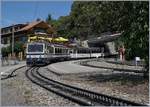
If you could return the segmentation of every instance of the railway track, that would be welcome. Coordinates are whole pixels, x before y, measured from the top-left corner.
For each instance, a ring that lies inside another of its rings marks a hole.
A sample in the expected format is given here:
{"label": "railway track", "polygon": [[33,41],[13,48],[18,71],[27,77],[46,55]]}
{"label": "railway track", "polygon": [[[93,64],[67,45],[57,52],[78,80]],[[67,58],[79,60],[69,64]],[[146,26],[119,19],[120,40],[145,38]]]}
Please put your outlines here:
{"label": "railway track", "polygon": [[110,96],[98,93],[83,89],[73,86],[62,83],[46,77],[39,72],[40,67],[30,67],[26,72],[26,76],[34,83],[48,90],[49,91],[53,92],[63,97],[68,99],[81,105],[88,106],[120,106],[145,106],[147,105],[140,104],[125,100],[118,98],[117,98]]}

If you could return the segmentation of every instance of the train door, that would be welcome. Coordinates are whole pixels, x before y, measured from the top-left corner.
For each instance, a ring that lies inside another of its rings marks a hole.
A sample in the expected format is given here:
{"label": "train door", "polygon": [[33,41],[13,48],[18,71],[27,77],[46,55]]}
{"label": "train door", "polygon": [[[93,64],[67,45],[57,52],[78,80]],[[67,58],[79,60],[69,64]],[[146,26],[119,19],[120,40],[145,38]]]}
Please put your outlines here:
{"label": "train door", "polygon": [[68,51],[68,55],[69,54],[71,58],[75,58],[74,57],[73,49],[69,49]]}

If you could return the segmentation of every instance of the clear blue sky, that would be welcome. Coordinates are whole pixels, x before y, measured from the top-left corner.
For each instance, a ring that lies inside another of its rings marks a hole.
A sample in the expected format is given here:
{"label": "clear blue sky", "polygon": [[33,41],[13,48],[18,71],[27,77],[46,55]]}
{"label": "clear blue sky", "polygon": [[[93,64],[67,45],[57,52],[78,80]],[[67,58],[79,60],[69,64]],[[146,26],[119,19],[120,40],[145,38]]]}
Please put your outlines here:
{"label": "clear blue sky", "polygon": [[38,2],[34,1],[22,1],[24,2],[18,1],[3,1],[1,5],[2,5],[1,11],[2,13],[1,25],[0,27],[3,27],[8,26],[12,24],[23,23],[30,22],[36,20],[38,18],[42,18],[40,19],[45,20],[49,13],[50,14],[51,14],[53,19],[57,19],[61,16],[64,16],[69,15],[69,14],[71,10],[71,6],[73,2],[74,1],[42,1],[42,0]]}

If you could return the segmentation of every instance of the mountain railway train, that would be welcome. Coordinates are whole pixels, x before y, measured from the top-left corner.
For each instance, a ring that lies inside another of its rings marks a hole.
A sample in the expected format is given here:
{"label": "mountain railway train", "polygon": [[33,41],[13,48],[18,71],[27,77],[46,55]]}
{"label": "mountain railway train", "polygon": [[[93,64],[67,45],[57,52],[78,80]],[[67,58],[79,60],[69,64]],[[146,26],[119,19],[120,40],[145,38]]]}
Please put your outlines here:
{"label": "mountain railway train", "polygon": [[102,56],[104,54],[102,54],[100,49],[98,48],[82,48],[84,47],[76,48],[70,48],[66,46],[57,44],[54,44],[46,42],[30,42],[32,43],[27,43],[26,54],[26,61],[27,65],[45,65],[55,61],[60,61],[74,59],[75,59],[92,58],[97,57],[97,58]]}

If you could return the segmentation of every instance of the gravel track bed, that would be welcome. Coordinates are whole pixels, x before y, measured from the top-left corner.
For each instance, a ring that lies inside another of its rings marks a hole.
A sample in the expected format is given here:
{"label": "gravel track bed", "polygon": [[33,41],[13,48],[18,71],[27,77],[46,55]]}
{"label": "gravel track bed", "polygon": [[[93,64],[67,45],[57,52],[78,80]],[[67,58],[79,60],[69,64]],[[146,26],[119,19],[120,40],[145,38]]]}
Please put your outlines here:
{"label": "gravel track bed", "polygon": [[1,102],[2,106],[79,106],[79,105],[61,97],[44,89],[45,88],[40,87],[35,84],[32,83],[25,75],[25,70],[28,68],[26,67],[25,67],[16,72],[16,76],[13,77],[5,80],[2,80],[1,83]]}
{"label": "gravel track bed", "polygon": [[68,84],[89,90],[105,94],[132,101],[139,103],[146,104],[150,103],[149,102],[149,84],[148,80],[144,80],[142,76],[132,74],[124,73],[120,73],[108,75],[104,75],[99,73],[91,73],[66,75],[62,75],[60,76],[56,75],[48,70],[45,66],[43,69],[45,69],[43,73],[41,69],[41,73],[47,77],[60,81],[61,81]]}

